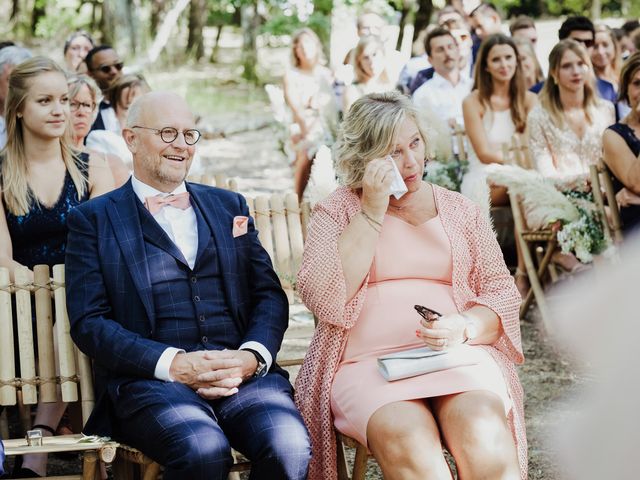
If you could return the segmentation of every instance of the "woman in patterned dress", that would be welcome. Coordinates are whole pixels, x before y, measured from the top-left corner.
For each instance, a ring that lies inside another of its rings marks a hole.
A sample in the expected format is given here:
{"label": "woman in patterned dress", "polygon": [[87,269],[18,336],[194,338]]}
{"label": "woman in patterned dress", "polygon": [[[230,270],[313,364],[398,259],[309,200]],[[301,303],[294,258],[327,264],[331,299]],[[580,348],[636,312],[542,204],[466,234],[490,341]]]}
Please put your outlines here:
{"label": "woman in patterned dress", "polygon": [[[477,205],[459,194],[422,181],[426,158],[425,131],[410,100],[397,92],[366,95],[355,102],[344,120],[336,147],[337,166],[343,185],[314,208],[297,285],[303,301],[320,320],[296,382],[296,401],[309,430],[314,448],[309,480],[334,480],[337,475],[334,427],[370,448],[387,479],[452,479],[442,451],[443,443],[455,458],[461,478],[526,479],[526,442],[521,388],[514,365],[523,361],[518,314],[520,297],[506,266],[491,227]],[[377,356],[425,345],[435,350],[447,350],[463,343],[469,345],[478,362],[388,383],[376,369]],[[408,191],[398,199],[388,194],[396,167]],[[421,304],[443,313],[436,322],[431,316],[421,320],[413,305]]]}

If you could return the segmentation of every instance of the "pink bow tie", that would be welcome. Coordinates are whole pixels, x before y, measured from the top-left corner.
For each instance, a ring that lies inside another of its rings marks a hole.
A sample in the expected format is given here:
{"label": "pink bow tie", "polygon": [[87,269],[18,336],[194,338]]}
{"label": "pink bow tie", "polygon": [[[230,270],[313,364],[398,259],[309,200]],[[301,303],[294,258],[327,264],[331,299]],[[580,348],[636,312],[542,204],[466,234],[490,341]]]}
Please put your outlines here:
{"label": "pink bow tie", "polygon": [[182,210],[186,210],[190,206],[189,195],[188,191],[183,193],[168,195],[163,197],[159,195],[145,198],[145,206],[153,216],[164,207],[169,205]]}

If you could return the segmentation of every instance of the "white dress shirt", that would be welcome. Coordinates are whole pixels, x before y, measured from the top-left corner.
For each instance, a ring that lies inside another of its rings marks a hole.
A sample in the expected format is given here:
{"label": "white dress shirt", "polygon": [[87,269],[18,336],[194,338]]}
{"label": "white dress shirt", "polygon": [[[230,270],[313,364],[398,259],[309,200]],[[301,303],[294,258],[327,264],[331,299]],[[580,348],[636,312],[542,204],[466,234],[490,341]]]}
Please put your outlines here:
{"label": "white dress shirt", "polygon": [[106,130],[111,131],[115,133],[120,134],[122,129],[118,120],[114,109],[110,105],[110,107],[100,110],[99,114],[101,115],[105,129]]}
{"label": "white dress shirt", "polygon": [[[153,217],[182,253],[190,268],[194,269],[198,246],[198,235],[196,214],[192,206],[184,210],[168,205],[162,208]],[[157,196],[166,196],[186,192],[186,186],[184,182],[170,193],[164,193],[140,181],[134,174],[131,178],[133,191],[144,205],[146,197]],[[177,353],[184,353],[184,350],[172,347],[168,347],[162,354],[156,365],[154,375],[158,379],[166,381],[173,381],[169,373],[171,364]],[[249,349],[257,351],[262,357],[267,365],[266,371],[270,369],[272,362],[271,354],[266,347],[255,341],[242,343],[239,349]]]}
{"label": "white dress shirt", "polygon": [[436,71],[432,78],[426,82],[415,91],[412,97],[414,104],[419,109],[425,108],[430,110],[446,124],[453,117],[458,125],[463,125],[462,103],[465,97],[471,92],[473,81],[465,76],[461,74],[457,84],[453,85],[450,81],[441,76]]}

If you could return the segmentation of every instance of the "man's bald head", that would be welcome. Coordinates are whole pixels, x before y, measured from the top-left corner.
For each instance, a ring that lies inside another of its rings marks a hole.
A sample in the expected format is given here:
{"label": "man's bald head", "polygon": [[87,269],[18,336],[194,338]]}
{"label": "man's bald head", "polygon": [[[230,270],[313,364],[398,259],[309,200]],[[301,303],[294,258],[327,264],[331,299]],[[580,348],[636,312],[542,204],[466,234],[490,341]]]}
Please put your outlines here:
{"label": "man's bald head", "polygon": [[[137,97],[129,108],[126,125],[122,132],[126,143],[133,156],[134,175],[139,180],[163,192],[169,193],[179,186],[187,176],[195,150],[195,144],[200,134],[195,129],[195,119],[186,101],[180,96],[172,92],[155,91]],[[194,132],[198,135],[192,143]]]}
{"label": "man's bald head", "polygon": [[161,112],[170,112],[179,110],[183,114],[186,110],[193,118],[193,115],[185,99],[173,92],[163,91],[153,91],[140,96],[135,99],[129,108],[126,125],[128,128],[145,123],[151,117],[157,116]]}

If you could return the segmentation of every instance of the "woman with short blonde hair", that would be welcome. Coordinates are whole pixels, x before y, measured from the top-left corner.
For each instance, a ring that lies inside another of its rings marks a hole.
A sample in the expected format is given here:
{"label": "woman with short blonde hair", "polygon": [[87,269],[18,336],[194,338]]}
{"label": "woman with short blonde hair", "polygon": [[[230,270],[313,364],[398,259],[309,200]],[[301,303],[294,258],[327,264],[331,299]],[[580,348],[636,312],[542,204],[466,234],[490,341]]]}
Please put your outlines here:
{"label": "woman with short blonde hair", "polygon": [[[425,133],[410,99],[396,91],[363,96],[353,104],[342,124],[335,149],[342,186],[316,205],[312,214],[297,283],[301,298],[319,321],[296,382],[295,399],[310,433],[313,452],[308,479],[313,480],[336,480],[336,440],[334,428],[366,445],[378,461],[385,478],[452,479],[441,448],[444,444],[455,459],[460,478],[526,479],[527,468],[522,393],[514,364],[523,362],[518,316],[520,297],[506,266],[491,226],[477,206],[461,195],[423,181],[427,150]],[[377,368],[378,356],[423,347],[448,352],[455,363],[456,351],[466,350],[475,358],[472,363],[388,382]]]}

